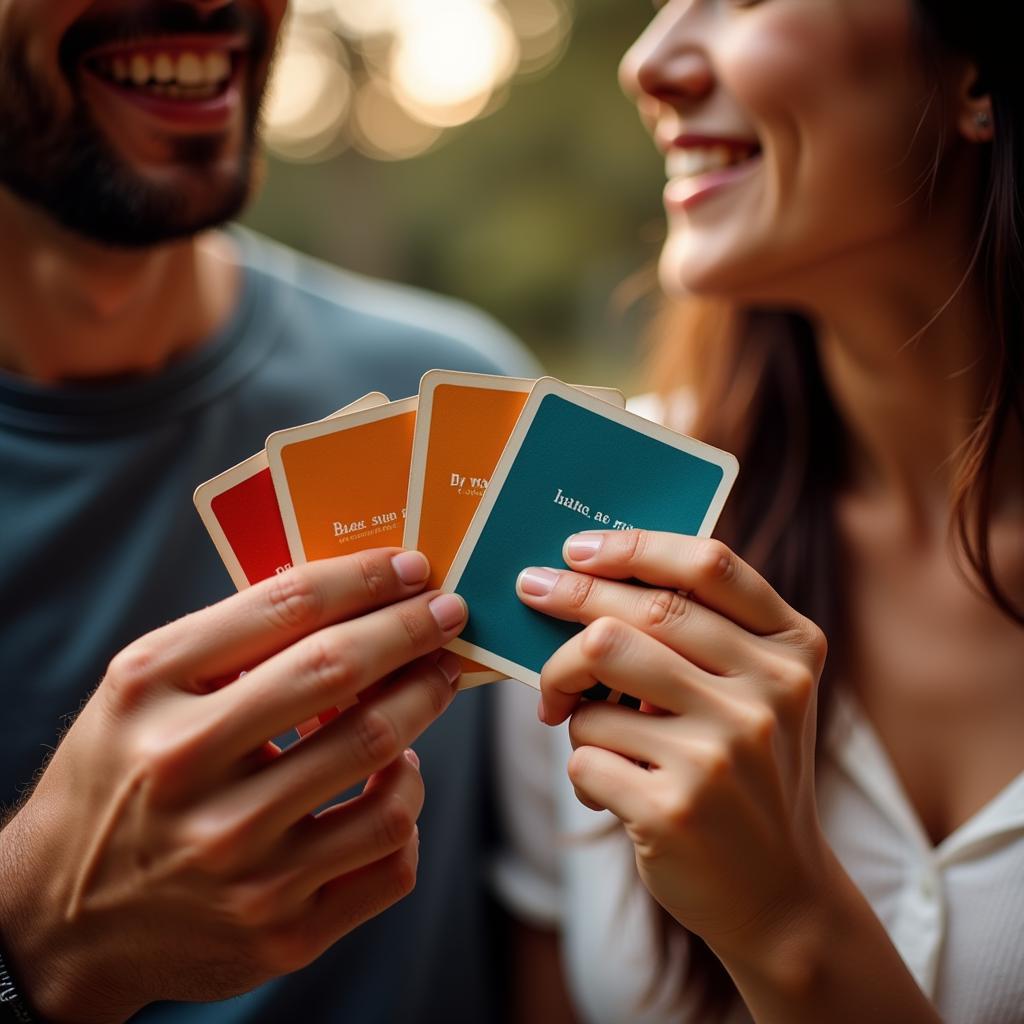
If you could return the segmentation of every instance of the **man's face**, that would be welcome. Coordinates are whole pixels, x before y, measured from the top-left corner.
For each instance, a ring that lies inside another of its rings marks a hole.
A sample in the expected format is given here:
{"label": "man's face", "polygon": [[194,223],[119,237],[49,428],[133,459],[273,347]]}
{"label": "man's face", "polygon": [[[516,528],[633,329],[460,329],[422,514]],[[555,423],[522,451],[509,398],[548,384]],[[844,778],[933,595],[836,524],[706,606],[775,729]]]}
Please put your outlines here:
{"label": "man's face", "polygon": [[0,186],[43,210],[65,227],[94,241],[113,246],[145,246],[187,235],[235,216],[249,194],[259,105],[287,0],[0,0]]}

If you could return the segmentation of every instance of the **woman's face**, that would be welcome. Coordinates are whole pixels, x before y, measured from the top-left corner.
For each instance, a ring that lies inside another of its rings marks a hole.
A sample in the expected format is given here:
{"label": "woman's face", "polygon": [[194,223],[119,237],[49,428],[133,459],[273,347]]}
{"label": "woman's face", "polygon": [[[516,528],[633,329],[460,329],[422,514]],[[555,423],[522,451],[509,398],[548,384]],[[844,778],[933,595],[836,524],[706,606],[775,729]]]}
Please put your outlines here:
{"label": "woman's face", "polygon": [[667,290],[761,300],[800,301],[826,275],[854,260],[877,262],[922,221],[929,204],[929,175],[941,145],[951,144],[954,132],[943,136],[936,85],[924,72],[916,41],[911,0],[668,0],[622,62],[621,76],[666,159],[668,182],[665,192],[669,231],[661,262],[662,283]]}

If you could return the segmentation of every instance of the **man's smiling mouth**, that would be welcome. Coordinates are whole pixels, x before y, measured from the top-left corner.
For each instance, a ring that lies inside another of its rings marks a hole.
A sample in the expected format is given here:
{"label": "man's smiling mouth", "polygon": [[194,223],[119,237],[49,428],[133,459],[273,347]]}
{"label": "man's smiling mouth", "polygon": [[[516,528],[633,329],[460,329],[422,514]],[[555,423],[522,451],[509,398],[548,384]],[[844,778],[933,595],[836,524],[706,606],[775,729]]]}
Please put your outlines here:
{"label": "man's smiling mouth", "polygon": [[169,38],[150,42],[109,46],[83,57],[83,65],[99,78],[124,90],[156,98],[179,100],[209,100],[225,92],[241,60],[240,47],[212,40],[197,45],[196,41]]}

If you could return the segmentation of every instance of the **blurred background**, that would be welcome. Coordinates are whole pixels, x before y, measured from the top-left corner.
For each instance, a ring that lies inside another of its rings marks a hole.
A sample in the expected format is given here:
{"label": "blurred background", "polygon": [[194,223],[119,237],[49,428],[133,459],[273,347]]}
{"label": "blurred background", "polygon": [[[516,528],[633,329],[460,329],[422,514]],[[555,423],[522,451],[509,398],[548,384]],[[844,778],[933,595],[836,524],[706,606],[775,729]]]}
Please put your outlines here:
{"label": "blurred background", "polygon": [[266,134],[270,155],[266,182],[245,223],[304,251],[354,270],[421,286],[475,303],[505,323],[536,352],[548,371],[578,382],[620,386],[629,393],[644,386],[645,326],[657,303],[653,267],[663,233],[661,161],[616,81],[617,61],[653,14],[650,4],[631,0],[294,0],[266,105]]}

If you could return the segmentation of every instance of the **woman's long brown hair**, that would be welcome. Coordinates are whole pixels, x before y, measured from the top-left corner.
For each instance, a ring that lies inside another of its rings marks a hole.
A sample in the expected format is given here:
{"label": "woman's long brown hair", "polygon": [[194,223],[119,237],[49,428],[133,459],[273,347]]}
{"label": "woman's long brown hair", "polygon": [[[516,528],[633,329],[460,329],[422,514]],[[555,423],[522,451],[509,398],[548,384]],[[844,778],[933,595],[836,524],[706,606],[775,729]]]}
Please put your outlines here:
{"label": "woman's long brown hair", "polygon": [[[845,471],[845,436],[819,365],[814,329],[800,314],[735,309],[721,302],[694,299],[666,308],[656,331],[659,341],[653,365],[654,387],[667,396],[684,387],[697,401],[696,418],[687,431],[736,454],[743,467],[717,534],[758,569],[788,603],[821,625],[830,641],[829,662],[819,688],[819,723],[827,717],[837,669],[844,662],[845,618],[840,581],[844,578],[834,502]],[[952,497],[951,538],[965,573],[1007,617],[1024,627],[1024,611],[1008,592],[992,559],[990,537],[1000,445],[1010,428],[1024,429],[1024,78],[1011,56],[1009,39],[1014,38],[1002,0],[983,0],[967,6],[958,0],[916,0],[924,56],[936,65],[952,52],[972,57],[981,72],[982,86],[992,97],[995,130],[979,202],[977,247],[970,260],[970,280],[983,288],[991,318],[991,363],[996,369],[970,436],[958,455]],[[693,936],[685,988],[703,993],[703,1021],[722,1015],[736,995],[728,974],[706,945]],[[667,952],[674,923],[666,914],[662,922],[662,949]]]}

